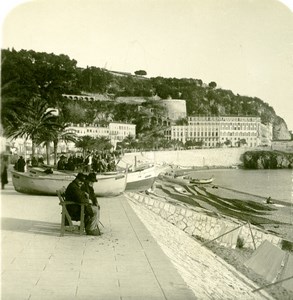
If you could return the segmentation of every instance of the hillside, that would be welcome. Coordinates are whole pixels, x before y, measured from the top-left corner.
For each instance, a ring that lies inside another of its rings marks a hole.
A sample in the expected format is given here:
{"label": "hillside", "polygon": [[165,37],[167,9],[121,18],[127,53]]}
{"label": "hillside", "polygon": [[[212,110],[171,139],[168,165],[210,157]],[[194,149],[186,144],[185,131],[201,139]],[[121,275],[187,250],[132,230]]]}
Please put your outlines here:
{"label": "hillside", "polygon": [[[147,78],[140,75],[133,75],[123,72],[115,72],[95,67],[89,67],[82,69],[77,67],[77,62],[65,55],[57,55],[24,50],[17,51],[2,48],[2,70],[1,85],[3,114],[12,101],[26,102],[32,96],[37,94],[48,101],[51,106],[64,106],[66,101],[62,98],[62,94],[73,94],[78,95],[84,93],[100,94],[112,99],[112,103],[95,104],[95,109],[114,116],[115,120],[120,121],[119,117],[132,121],[134,117],[133,115],[127,117],[121,112],[122,108],[115,104],[118,97],[143,97],[149,102],[154,104],[154,97],[164,99],[172,98],[186,100],[187,110],[187,115],[247,115],[260,116],[263,123],[273,123],[273,139],[278,140],[291,139],[285,121],[275,113],[274,109],[261,99],[254,97],[243,96],[217,87],[217,83],[213,81],[206,85],[201,79],[183,78],[165,78],[161,77]],[[77,122],[83,116],[88,123],[94,122],[96,115],[85,112],[77,114],[76,119],[70,121]],[[133,105],[125,103],[123,111],[127,114],[129,109],[133,111]],[[80,103],[78,108],[73,109],[84,108],[88,112],[92,110],[89,105]],[[69,103],[66,109],[70,111],[68,117],[76,115],[71,113],[70,109],[73,105]]]}

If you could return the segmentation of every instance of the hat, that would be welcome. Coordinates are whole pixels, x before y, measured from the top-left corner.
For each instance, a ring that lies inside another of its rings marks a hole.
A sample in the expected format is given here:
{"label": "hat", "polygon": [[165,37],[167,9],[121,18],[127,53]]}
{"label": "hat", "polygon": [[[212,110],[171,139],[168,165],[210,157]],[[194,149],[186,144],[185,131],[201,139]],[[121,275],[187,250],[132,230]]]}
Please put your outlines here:
{"label": "hat", "polygon": [[83,173],[78,173],[76,177],[76,179],[78,179],[80,181],[85,181],[86,177]]}
{"label": "hat", "polygon": [[97,182],[96,175],[95,173],[91,173],[87,176],[87,180],[93,182]]}

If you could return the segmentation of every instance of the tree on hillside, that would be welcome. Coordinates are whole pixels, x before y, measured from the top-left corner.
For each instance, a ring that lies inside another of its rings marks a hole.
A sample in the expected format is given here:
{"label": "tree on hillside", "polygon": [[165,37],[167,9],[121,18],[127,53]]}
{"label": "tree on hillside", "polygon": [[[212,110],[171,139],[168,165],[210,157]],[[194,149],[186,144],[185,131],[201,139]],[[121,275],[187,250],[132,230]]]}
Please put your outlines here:
{"label": "tree on hillside", "polygon": [[217,86],[216,82],[213,81],[209,83],[209,87],[213,89],[217,87]]}
{"label": "tree on hillside", "polygon": [[95,67],[91,66],[93,67],[88,67],[80,72],[78,83],[80,90],[85,90],[89,92],[96,93],[106,93],[108,89],[111,85],[111,83],[113,80],[113,75],[112,75],[108,72],[102,69]]}
{"label": "tree on hillside", "polygon": [[77,84],[76,61],[71,59],[67,56],[62,54],[60,55],[50,54],[42,52],[36,52],[32,50],[21,50],[18,52],[13,49],[11,50],[12,51],[5,49],[1,50],[2,58],[1,86],[3,87],[2,93],[2,97],[17,97],[21,99],[28,99],[36,95],[37,95],[46,100],[49,104],[55,106],[63,93],[73,93],[77,91],[76,82]]}
{"label": "tree on hillside", "polygon": [[62,106],[62,110],[63,114],[64,122],[69,123],[76,123],[74,124],[83,123],[90,123],[92,122],[87,122],[85,109],[84,109],[81,101],[79,102],[75,102],[71,101],[64,105]]}
{"label": "tree on hillside", "polygon": [[147,72],[144,70],[140,70],[133,72],[136,74],[134,75],[139,75],[143,76],[147,75]]}

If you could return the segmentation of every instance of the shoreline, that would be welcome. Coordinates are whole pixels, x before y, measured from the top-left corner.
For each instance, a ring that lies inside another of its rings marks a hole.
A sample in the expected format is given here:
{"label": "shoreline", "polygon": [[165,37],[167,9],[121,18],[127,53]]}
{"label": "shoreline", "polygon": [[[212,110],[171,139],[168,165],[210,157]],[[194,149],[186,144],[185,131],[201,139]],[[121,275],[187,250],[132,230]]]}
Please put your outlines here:
{"label": "shoreline", "polygon": [[[228,190],[234,192],[246,195],[255,197],[260,198],[263,200],[265,200],[268,198],[263,196],[262,196],[246,192],[241,191],[239,190],[233,189],[218,185],[220,188]],[[292,203],[291,203],[284,201],[272,198],[273,202],[272,204],[278,204],[290,207],[291,205],[292,207]],[[267,204],[266,202],[263,203]]]}
{"label": "shoreline", "polygon": [[260,196],[219,185],[208,184],[204,185],[187,186],[186,183],[174,180],[173,182],[158,178],[156,181],[156,196],[167,197],[171,199],[197,207],[200,207],[227,217],[231,217],[240,222],[246,222],[248,221],[262,229],[277,235],[289,241],[293,242],[293,226],[292,221],[293,217],[292,204],[284,201],[272,199],[274,203],[266,204],[266,197]]}

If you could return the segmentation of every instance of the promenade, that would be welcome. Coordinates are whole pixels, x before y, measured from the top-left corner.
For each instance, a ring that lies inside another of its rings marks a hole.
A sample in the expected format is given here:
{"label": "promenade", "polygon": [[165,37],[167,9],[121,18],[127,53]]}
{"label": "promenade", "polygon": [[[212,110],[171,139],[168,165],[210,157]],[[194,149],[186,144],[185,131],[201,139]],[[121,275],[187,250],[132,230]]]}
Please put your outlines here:
{"label": "promenade", "polygon": [[60,237],[60,217],[61,210],[57,196],[34,196],[17,193],[10,182],[1,193],[2,233],[1,299],[23,299],[27,300],[38,299],[87,299],[116,300],[137,299],[153,300],[224,299],[271,299],[265,292],[251,293],[257,287],[250,281],[211,252],[192,240],[183,232],[136,204],[127,199],[127,194],[112,198],[99,198],[101,209],[102,237],[81,236],[68,231],[64,237]]}
{"label": "promenade", "polygon": [[101,227],[103,233],[101,237],[83,236],[68,231],[64,237],[60,237],[60,230],[61,210],[57,196],[33,196],[16,193],[10,183],[1,193],[2,227],[2,299],[37,299],[99,299],[103,300],[140,299],[172,299],[176,300],[185,299],[196,299],[195,295],[187,286],[172,264],[130,207],[125,197],[121,196],[113,198],[99,198],[101,209],[101,220],[105,228]]}

